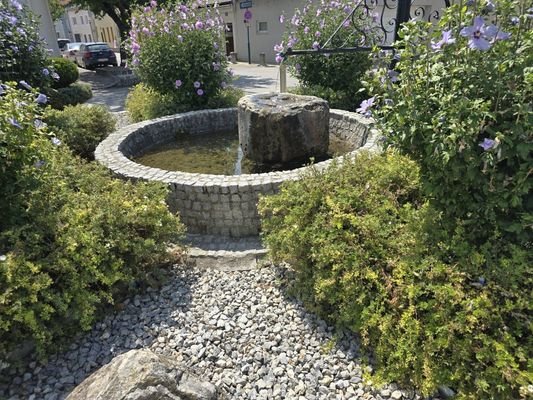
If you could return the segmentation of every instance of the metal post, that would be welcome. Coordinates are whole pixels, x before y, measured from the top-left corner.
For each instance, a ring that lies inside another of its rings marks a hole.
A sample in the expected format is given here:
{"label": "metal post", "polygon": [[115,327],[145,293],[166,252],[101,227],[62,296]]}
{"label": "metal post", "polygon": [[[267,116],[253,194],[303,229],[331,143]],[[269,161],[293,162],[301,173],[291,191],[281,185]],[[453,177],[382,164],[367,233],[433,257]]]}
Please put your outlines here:
{"label": "metal post", "polygon": [[251,64],[251,56],[250,39],[249,24],[247,24],[247,38],[248,56],[248,64]]}
{"label": "metal post", "polygon": [[394,41],[399,40],[398,34],[400,27],[403,23],[408,22],[410,18],[410,12],[411,0],[399,0],[398,3],[396,18],[396,22],[394,36]]}
{"label": "metal post", "polygon": [[280,75],[280,93],[285,93],[287,90],[287,84],[286,69],[286,65],[282,62],[279,67]]}

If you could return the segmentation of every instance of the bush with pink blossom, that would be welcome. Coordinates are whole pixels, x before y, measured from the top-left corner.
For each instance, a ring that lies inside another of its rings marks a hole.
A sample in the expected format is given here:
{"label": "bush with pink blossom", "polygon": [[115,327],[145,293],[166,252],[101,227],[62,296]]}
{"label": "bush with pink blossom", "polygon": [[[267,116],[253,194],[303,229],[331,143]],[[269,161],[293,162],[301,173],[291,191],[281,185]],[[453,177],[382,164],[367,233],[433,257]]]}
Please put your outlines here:
{"label": "bush with pink blossom", "polygon": [[199,0],[187,5],[179,4],[159,7],[154,0],[149,6],[137,10],[133,13],[129,47],[132,55],[131,64],[144,85],[188,109],[206,108],[211,98],[218,97],[230,79],[224,49],[223,51],[225,26],[216,6],[207,4],[204,0]]}
{"label": "bush with pink blossom", "polygon": [[[357,4],[349,0],[340,0],[320,3],[308,1],[302,9],[296,9],[292,17],[280,16],[280,20],[286,27],[282,42],[274,47],[278,63],[283,60],[282,54],[289,49],[298,50],[344,47],[354,47],[361,44],[372,45],[376,33],[371,29],[372,17],[362,6],[354,12],[354,19],[350,15]],[[361,81],[370,64],[367,52],[343,54],[314,54],[288,57],[284,62],[288,64],[290,72],[300,80],[302,86],[298,89],[300,93],[317,95],[329,101],[331,107],[354,110],[365,96],[361,91],[362,87]],[[329,38],[341,24],[343,26],[327,44]]]}

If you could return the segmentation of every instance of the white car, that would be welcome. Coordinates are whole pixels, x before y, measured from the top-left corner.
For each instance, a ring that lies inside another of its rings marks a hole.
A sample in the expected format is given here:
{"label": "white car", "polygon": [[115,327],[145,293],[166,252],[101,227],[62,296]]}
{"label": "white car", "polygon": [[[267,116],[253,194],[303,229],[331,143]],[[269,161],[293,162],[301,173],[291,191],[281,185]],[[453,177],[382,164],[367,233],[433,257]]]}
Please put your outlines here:
{"label": "white car", "polygon": [[62,57],[76,63],[76,56],[82,43],[80,42],[73,42],[75,43],[70,43],[66,44],[66,45],[63,52],[62,53]]}

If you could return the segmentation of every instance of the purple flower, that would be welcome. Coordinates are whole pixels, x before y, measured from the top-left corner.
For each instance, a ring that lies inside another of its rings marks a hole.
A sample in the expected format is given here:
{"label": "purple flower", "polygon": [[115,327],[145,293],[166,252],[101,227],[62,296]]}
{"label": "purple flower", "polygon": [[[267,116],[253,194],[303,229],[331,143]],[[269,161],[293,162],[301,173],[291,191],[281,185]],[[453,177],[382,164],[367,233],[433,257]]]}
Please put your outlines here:
{"label": "purple flower", "polygon": [[304,33],[307,34],[309,33],[310,29],[307,25],[304,29]]}
{"label": "purple flower", "polygon": [[157,7],[157,2],[155,0],[151,0],[150,3],[151,6],[153,7]]}
{"label": "purple flower", "polygon": [[23,10],[22,9],[22,5],[16,0],[11,0],[10,2],[13,7],[19,11]]}
{"label": "purple flower", "polygon": [[47,126],[46,125],[43,121],[39,119],[35,119],[34,122],[34,124],[35,128],[39,129],[40,128]]}
{"label": "purple flower", "polygon": [[320,37],[321,36],[321,32],[320,31],[316,31],[315,33],[315,37]]}
{"label": "purple flower", "polygon": [[199,81],[195,81],[193,84],[194,88],[198,88],[196,89],[200,88],[201,84]]}
{"label": "purple flower", "polygon": [[279,16],[279,22],[283,24],[284,22],[284,18],[285,18],[283,14]]}
{"label": "purple flower", "polygon": [[284,47],[283,42],[280,44],[276,44],[273,48],[276,53],[279,53],[283,51],[284,49]]}
{"label": "purple flower", "polygon": [[133,42],[131,47],[132,53],[137,54],[140,50],[140,46],[137,42]]}
{"label": "purple flower", "polygon": [[14,25],[17,23],[18,19],[14,16],[10,16],[9,19],[11,24]]}
{"label": "purple flower", "polygon": [[484,138],[483,142],[481,142],[480,141],[479,146],[483,148],[484,151],[488,151],[493,148],[496,144],[496,141],[488,138]]}
{"label": "purple flower", "polygon": [[505,40],[509,38],[510,34],[505,32],[501,32],[495,25],[485,25],[483,18],[478,16],[474,18],[473,26],[465,27],[460,31],[461,36],[469,38],[469,48],[483,51],[487,51],[491,46],[490,40]]}
{"label": "purple flower", "polygon": [[49,76],[50,74],[49,70],[47,68],[43,68],[42,70],[42,74],[45,76]]}
{"label": "purple flower", "polygon": [[313,49],[318,50],[320,48],[320,44],[316,41],[315,41],[312,46]]}
{"label": "purple flower", "polygon": [[28,90],[31,90],[32,88],[26,81],[22,80],[19,83],[22,87]]}
{"label": "purple flower", "polygon": [[182,81],[180,80],[176,80],[175,83],[175,87],[178,88],[182,86]]}
{"label": "purple flower", "polygon": [[514,25],[518,25],[520,21],[519,17],[515,16],[514,16],[510,18],[511,24]]}
{"label": "purple flower", "polygon": [[362,101],[359,108],[356,109],[356,112],[363,114],[367,114],[369,111],[369,107],[370,109],[373,105],[375,100],[375,97],[371,97],[371,98]]}
{"label": "purple flower", "polygon": [[19,49],[18,46],[14,45],[11,45],[11,49],[16,53],[18,53]]}
{"label": "purple flower", "polygon": [[214,72],[215,71],[219,71],[220,69],[220,63],[216,62],[213,62],[212,64]]}
{"label": "purple flower", "polygon": [[39,93],[35,101],[39,104],[46,104],[48,100],[47,96],[41,93]]}
{"label": "purple flower", "polygon": [[142,30],[143,33],[146,34],[150,34],[150,30],[146,27],[143,27]]}
{"label": "purple flower", "polygon": [[283,57],[279,54],[277,54],[275,58],[276,63],[278,63],[278,64],[282,62],[283,61]]}
{"label": "purple flower", "polygon": [[150,6],[146,6],[145,8],[144,6],[144,13],[149,13],[151,10]]}
{"label": "purple flower", "polygon": [[55,72],[54,71],[51,75],[51,77],[55,80],[59,80],[60,78],[60,76]]}
{"label": "purple flower", "polygon": [[51,141],[53,145],[57,146],[61,145],[61,140],[55,137],[51,138]]}
{"label": "purple flower", "polygon": [[8,118],[8,122],[13,126],[17,128],[22,129],[22,127],[19,123],[15,118]]}
{"label": "purple flower", "polygon": [[397,71],[393,70],[388,70],[387,74],[391,82],[394,83],[398,81],[399,79],[399,73]]}
{"label": "purple flower", "polygon": [[456,39],[452,37],[452,32],[453,31],[449,30],[447,31],[443,31],[441,40],[436,43],[432,42],[431,46],[433,50],[439,50],[441,49],[443,45],[454,44]]}
{"label": "purple flower", "polygon": [[202,30],[204,27],[204,25],[202,21],[197,21],[195,24],[195,28],[198,30]]}
{"label": "purple flower", "polygon": [[43,167],[46,163],[44,160],[39,160],[34,163],[34,167],[39,168]]}
{"label": "purple flower", "polygon": [[199,89],[195,92],[200,96],[202,96],[204,93],[205,92],[201,89]]}

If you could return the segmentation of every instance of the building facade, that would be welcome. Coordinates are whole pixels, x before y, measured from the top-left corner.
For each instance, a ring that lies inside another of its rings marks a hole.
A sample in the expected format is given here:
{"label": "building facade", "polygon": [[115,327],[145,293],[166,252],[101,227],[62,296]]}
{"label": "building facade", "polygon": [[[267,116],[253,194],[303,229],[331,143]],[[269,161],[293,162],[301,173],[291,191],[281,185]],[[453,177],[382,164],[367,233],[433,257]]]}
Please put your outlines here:
{"label": "building facade", "polygon": [[71,7],[66,9],[66,15],[70,24],[72,35],[72,40],[75,42],[91,42],[98,41],[94,14],[90,11],[78,9],[78,8]]}
{"label": "building facade", "polygon": [[94,21],[97,34],[97,40],[102,42],[106,42],[113,49],[118,52],[120,47],[120,35],[119,30],[115,22],[107,14],[102,17],[96,16]]}

